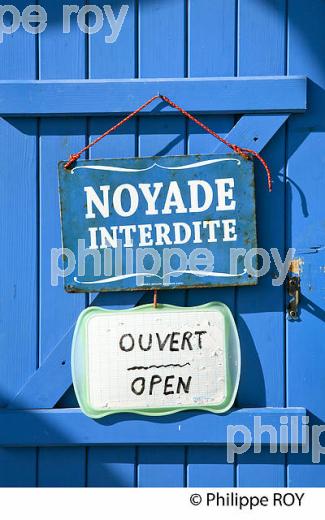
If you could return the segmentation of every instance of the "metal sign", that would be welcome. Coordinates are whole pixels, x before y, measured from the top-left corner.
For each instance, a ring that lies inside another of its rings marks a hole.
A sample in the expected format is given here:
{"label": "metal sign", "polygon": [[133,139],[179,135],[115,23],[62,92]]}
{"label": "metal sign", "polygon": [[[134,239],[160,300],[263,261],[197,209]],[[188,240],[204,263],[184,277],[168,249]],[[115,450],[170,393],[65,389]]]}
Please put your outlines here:
{"label": "metal sign", "polygon": [[125,311],[110,311],[98,308],[90,308],[83,312],[78,322],[74,336],[72,360],[73,378],[76,393],[81,407],[90,417],[98,417],[120,411],[135,411],[151,415],[169,413],[180,409],[203,408],[218,412],[224,411],[231,406],[238,386],[240,358],[238,337],[233,318],[228,308],[224,304],[213,303],[199,307],[185,308],[163,305],[154,310],[151,304]]}
{"label": "metal sign", "polygon": [[71,171],[64,169],[64,163],[59,164],[59,174],[63,241],[66,263],[65,287],[68,292],[89,292],[180,287],[240,285],[251,285],[256,283],[256,278],[247,272],[244,262],[245,251],[256,247],[256,231],[253,162],[239,156],[229,155],[184,156],[82,161],[78,161]]}

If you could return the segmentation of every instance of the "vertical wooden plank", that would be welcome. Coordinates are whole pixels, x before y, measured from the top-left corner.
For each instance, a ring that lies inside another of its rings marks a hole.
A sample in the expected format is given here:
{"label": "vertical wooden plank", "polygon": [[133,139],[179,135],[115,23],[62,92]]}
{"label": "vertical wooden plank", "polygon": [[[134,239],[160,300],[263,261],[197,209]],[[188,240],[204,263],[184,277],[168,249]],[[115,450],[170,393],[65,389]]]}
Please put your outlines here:
{"label": "vertical wooden plank", "polygon": [[[89,68],[90,78],[111,78],[134,77],[137,69],[137,49],[135,43],[137,31],[137,14],[135,10],[136,1],[128,2],[129,8],[118,39],[113,43],[105,43],[105,36],[108,32],[103,30],[89,37]],[[136,483],[136,448],[129,446],[121,447],[92,447],[88,448],[87,487],[134,487]],[[96,145],[90,152],[90,158],[111,157],[126,157],[136,155],[137,145],[137,126],[135,120],[131,120],[117,131]],[[119,118],[103,117],[92,117],[89,122],[90,141],[118,122]],[[112,7],[116,18],[121,4],[113,2]],[[102,1],[96,4],[101,7],[108,2]]]}
{"label": "vertical wooden plank", "polygon": [[187,469],[187,477],[188,487],[233,487],[235,484],[235,465],[227,462],[227,451],[225,447],[211,446],[206,446],[202,447],[196,446],[188,448]]}
{"label": "vertical wooden plank", "polygon": [[[56,0],[54,3],[49,0],[42,0],[41,4],[47,12],[48,18],[48,24],[46,30],[40,35],[40,71],[41,79],[84,79],[86,76],[86,70],[87,66],[85,54],[86,38],[84,32],[79,29],[77,21],[77,14],[73,13],[69,17],[64,11],[64,6],[70,5],[64,0]],[[80,9],[86,4],[86,0],[80,0],[77,5]]]}
{"label": "vertical wooden plank", "polygon": [[[1,356],[0,373],[1,387],[0,402],[3,407],[13,398],[19,389],[37,367],[38,338],[37,253],[38,243],[37,220],[37,122],[33,119],[26,120],[17,118],[5,120],[0,118],[1,161],[2,160],[0,197],[2,210],[0,222],[3,266],[2,292],[3,296],[0,301],[1,329]],[[26,32],[21,26],[13,35],[4,35],[4,39],[0,46],[0,79],[36,79],[36,38]],[[36,482],[36,449],[14,448],[8,449],[0,448],[0,486],[33,486]],[[14,6],[21,11],[29,4],[25,1],[18,0]],[[11,21],[9,14],[4,22],[10,26]]]}
{"label": "vertical wooden plank", "polygon": [[[186,2],[182,0],[175,0],[166,2],[139,0],[139,77],[183,77],[187,75],[187,47],[185,39],[187,19],[185,15]],[[138,487],[176,486],[181,487],[185,485],[185,461],[186,455],[184,447],[167,446],[151,447],[138,447]],[[154,118],[139,117],[139,155],[143,156],[147,155],[186,154],[186,121],[177,115]],[[165,301],[172,304],[181,305],[186,305],[186,291],[161,291],[158,296],[160,302]]]}
{"label": "vertical wooden plank", "polygon": [[38,280],[37,269],[37,246],[38,242],[37,225],[37,150],[36,142],[37,126],[35,120],[29,121],[18,118],[13,120],[0,119],[0,136],[2,147],[1,200],[3,210],[1,214],[1,234],[2,242],[5,246],[3,258],[5,263],[3,269],[6,274],[3,278],[5,299],[1,299],[0,306],[2,326],[2,351],[0,368],[1,380],[1,393],[0,398],[1,406],[5,406],[12,399],[23,384],[37,367],[37,333],[38,323],[37,308],[38,304],[37,289]]}
{"label": "vertical wooden plank", "polygon": [[[300,0],[296,1],[289,0],[288,7],[289,34],[288,41],[288,74],[305,74],[308,78],[308,111],[300,116],[292,116],[289,121],[288,130],[287,207],[287,246],[296,248],[296,256],[303,260],[301,280],[302,301],[300,319],[295,322],[288,322],[287,395],[289,407],[299,402],[306,407],[311,416],[310,426],[324,425],[325,421],[325,405],[323,395],[324,367],[325,362],[324,339],[325,329],[324,314],[324,210],[322,196],[325,187],[324,170],[324,155],[325,133],[324,128],[325,106],[324,92],[325,84],[324,56],[325,48],[324,34],[325,4],[320,0],[314,0],[308,4]],[[288,459],[288,486],[323,486],[325,477],[324,455],[320,455],[320,463],[312,463],[312,452],[305,455],[290,455]],[[320,438],[320,444],[324,445],[323,434]],[[315,454],[317,439],[313,444]]]}
{"label": "vertical wooden plank", "polygon": [[34,487],[36,484],[36,474],[37,470],[36,463],[36,448],[27,448],[22,447],[18,448],[0,448],[0,487]]}
{"label": "vertical wooden plank", "polygon": [[272,2],[265,2],[261,3],[260,0],[238,0],[238,76],[277,75],[284,75],[286,72],[286,0],[272,0]]}
{"label": "vertical wooden plank", "polygon": [[[80,447],[52,447],[50,448],[43,448],[39,450],[38,466],[39,474],[38,487],[83,487],[85,484],[85,458],[84,453],[85,449]],[[54,459],[55,458],[56,462],[54,465]]]}
{"label": "vertical wooden plank", "polygon": [[183,487],[185,478],[184,471],[184,448],[173,446],[158,446],[152,447],[147,446],[139,448],[138,481],[139,487],[145,487],[149,488],[158,487]]}
{"label": "vertical wooden plank", "polygon": [[[51,249],[61,247],[61,240],[57,168],[58,161],[66,158],[73,152],[85,145],[86,121],[82,118],[43,118],[40,122],[40,183],[39,187],[40,199],[40,320],[39,335],[40,343],[39,360],[40,364],[60,341],[71,343],[74,325],[79,314],[85,307],[85,295],[71,295],[64,292],[62,277],[57,286],[53,286],[51,280]],[[39,56],[39,67],[40,79],[84,78],[86,73],[86,37],[78,28],[76,21],[71,21],[71,32],[65,35],[62,30],[63,6],[65,2],[61,0],[54,6],[52,1],[47,0],[42,4],[48,13],[49,23],[46,31],[40,35]],[[46,449],[40,448],[39,453],[38,480],[40,486],[81,486],[85,484],[85,449],[65,448]],[[85,3],[81,1],[80,8]]]}
{"label": "vertical wooden plank", "polygon": [[286,469],[284,459],[284,455],[280,453],[270,453],[269,448],[265,446],[259,454],[249,451],[239,456],[237,470],[237,481],[239,487],[284,487],[286,480]]}
{"label": "vertical wooden plank", "polygon": [[[188,30],[189,44],[189,72],[191,77],[200,76],[233,76],[235,71],[236,63],[235,34],[236,30],[236,0],[223,0],[219,1],[205,0],[199,3],[194,0],[189,1],[189,26]],[[188,487],[234,486],[234,466],[226,462],[226,447],[197,446],[188,448],[187,463],[187,477]],[[196,289],[188,291],[188,306],[197,305],[212,301],[220,301],[228,305],[235,314],[235,290],[231,288],[218,288],[216,289]],[[188,148],[189,153],[213,153],[218,143],[214,137],[200,129],[197,125],[189,123]],[[234,123],[234,116],[201,116],[200,119],[219,134],[224,135],[230,131]]]}
{"label": "vertical wooden plank", "polygon": [[188,5],[189,15],[188,38],[189,51],[188,62],[188,68],[190,77],[209,77],[226,76],[230,77],[234,75],[236,71],[236,51],[235,47],[236,39],[236,0],[201,0],[198,2],[195,0],[189,0]]}
{"label": "vertical wooden plank", "polygon": [[186,29],[186,23],[185,14],[186,4],[185,0],[162,1],[160,0],[139,0],[139,76],[156,78],[170,77],[170,78],[186,76],[187,62],[187,48],[185,39]]}
{"label": "vertical wooden plank", "polygon": [[[136,451],[135,447],[127,447],[91,447],[88,449],[87,482],[87,487],[135,487],[136,462]],[[91,151],[91,158],[108,157],[126,157],[135,155],[136,141],[136,121],[131,121],[122,127],[115,133],[99,143]],[[94,139],[97,135],[101,135],[105,130],[117,122],[117,119],[107,118],[91,118],[89,123],[90,139]]]}
{"label": "vertical wooden plank", "polygon": [[[138,59],[137,54],[137,48],[135,44],[135,40],[137,35],[137,23],[136,0],[129,0],[125,2],[118,1],[96,0],[95,5],[103,10],[103,6],[110,5],[112,9],[115,19],[120,19],[121,29],[115,42],[109,43],[105,43],[105,38],[111,34],[111,31],[106,16],[103,29],[89,36],[89,75],[91,79],[110,78],[132,78],[136,76]],[[123,4],[128,6],[127,10],[119,11]]]}
{"label": "vertical wooden plank", "polygon": [[135,487],[136,482],[135,447],[127,447],[115,446],[113,447],[103,447],[89,448],[88,473],[87,482],[89,487]]}
{"label": "vertical wooden plank", "polygon": [[[242,373],[237,402],[241,406],[283,406],[285,402],[285,373],[284,312],[285,304],[283,287],[272,287],[272,278],[277,269],[273,268],[268,274],[260,279],[256,288],[237,288],[237,306],[238,328],[242,346]],[[239,0],[238,15],[238,75],[283,75],[286,65],[286,0],[277,0],[271,3],[262,3],[257,0]],[[285,142],[284,131],[280,130],[262,153],[271,168],[274,180],[272,195],[267,192],[263,169],[256,164],[256,187],[258,247],[266,249],[270,254],[270,248],[277,248],[282,258],[284,257],[285,218],[284,189],[283,179],[285,156]],[[250,454],[238,457],[237,482],[239,486],[244,485],[285,485],[284,455],[270,456],[266,451],[258,455]]]}
{"label": "vertical wooden plank", "polygon": [[[21,25],[18,30],[11,34],[3,34],[3,43],[0,43],[0,74],[1,80],[22,80],[37,79],[37,74],[36,66],[37,64],[37,56],[36,51],[37,39],[34,35],[27,33]],[[15,0],[14,5],[21,13],[30,4],[28,0]],[[10,27],[12,23],[12,16],[8,11],[4,18],[4,23]]]}

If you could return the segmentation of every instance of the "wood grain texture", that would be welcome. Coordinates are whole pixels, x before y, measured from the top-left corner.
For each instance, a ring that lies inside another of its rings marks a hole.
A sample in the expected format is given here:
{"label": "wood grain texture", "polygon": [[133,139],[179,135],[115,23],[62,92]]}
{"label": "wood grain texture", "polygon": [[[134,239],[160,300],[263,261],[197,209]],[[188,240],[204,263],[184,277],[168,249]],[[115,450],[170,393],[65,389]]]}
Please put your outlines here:
{"label": "wood grain texture", "polygon": [[[1,157],[2,161],[0,198],[2,206],[0,228],[2,251],[2,295],[0,301],[1,331],[0,339],[1,347],[0,378],[1,382],[0,401],[2,408],[13,398],[26,379],[30,377],[37,367],[38,359],[38,213],[37,187],[38,167],[37,124],[35,119],[0,119]],[[36,40],[20,26],[13,37],[4,36],[4,41],[0,45],[0,80],[37,80],[36,55]],[[34,486],[36,482],[36,450],[23,448],[10,449],[0,448],[0,486]],[[19,0],[15,6],[22,11],[27,5],[25,1]]]}
{"label": "wood grain texture", "polygon": [[[71,334],[75,319],[87,302],[81,295],[65,295],[61,286],[52,288],[49,283],[49,250],[60,245],[56,163],[102,132],[154,94],[163,93],[200,117],[213,129],[239,143],[262,151],[275,179],[272,196],[267,193],[263,169],[256,167],[258,232],[260,247],[277,247],[282,257],[286,247],[297,247],[297,256],[303,258],[301,320],[285,324],[285,289],[272,287],[272,273],[255,288],[163,292],[158,298],[161,302],[192,306],[212,300],[223,301],[232,309],[237,321],[242,344],[243,372],[235,410],[224,416],[186,413],[156,420],[121,415],[94,422],[69,405],[76,406],[71,392],[59,401],[60,410],[0,410],[0,486],[8,486],[138,486],[322,486],[324,481],[324,463],[313,464],[309,455],[270,454],[266,439],[260,455],[250,451],[238,457],[235,464],[226,463],[226,429],[229,422],[253,428],[254,416],[261,415],[264,423],[278,428],[281,415],[303,417],[308,409],[314,426],[325,423],[323,392],[324,337],[323,272],[325,263],[322,208],[324,128],[324,2],[320,0],[212,0],[128,0],[129,9],[118,40],[111,45],[104,42],[109,26],[89,37],[84,35],[73,20],[71,34],[62,35],[62,1],[42,0],[50,18],[47,29],[38,39],[20,29],[0,44],[0,115],[0,136],[2,143],[1,202],[2,206],[0,232],[6,247],[3,256],[3,297],[0,301],[1,329],[1,405],[22,408],[32,406],[53,406],[70,384],[69,361]],[[97,146],[92,157],[184,153],[206,153],[223,151],[219,143],[158,101],[141,116]],[[119,308],[138,302],[103,299],[99,304]],[[22,12],[28,1],[16,0],[15,4]],[[112,2],[115,18],[118,14],[119,2]],[[308,79],[308,109],[306,105],[306,75]],[[301,112],[291,116],[285,129],[289,112]],[[152,301],[151,293],[143,301]]]}
{"label": "wood grain texture", "polygon": [[[47,364],[42,371],[48,378],[48,384],[35,389],[31,385],[20,399],[22,400],[33,392],[41,399],[38,405],[42,407],[42,401],[48,405],[54,406],[61,397],[63,392],[57,393],[57,382],[68,382],[70,349],[74,325],[80,312],[84,309],[85,299],[83,295],[69,295],[64,292],[61,278],[55,287],[50,279],[53,268],[51,264],[51,249],[61,247],[60,212],[58,201],[57,164],[60,157],[68,157],[72,148],[85,145],[86,123],[85,119],[66,120],[57,118],[50,119],[42,118],[39,123],[40,137],[40,160],[39,199],[40,221],[39,229],[40,241],[40,270],[39,365],[42,366],[49,356],[58,370],[47,372]],[[61,0],[55,6],[48,0],[43,5],[51,21],[49,28],[40,35],[39,56],[39,72],[41,80],[48,80],[54,78],[86,78],[86,69],[85,36],[75,25],[70,34],[63,34],[61,23],[63,1]],[[52,450],[39,449],[38,466],[38,486],[82,486],[85,482],[85,448],[64,448]]]}
{"label": "wood grain texture", "polygon": [[[83,414],[78,408],[42,410],[0,410],[0,445],[5,446],[56,446],[91,445],[126,446],[135,445],[139,446],[139,462],[141,466],[141,450],[143,446],[151,446],[153,457],[159,446],[175,446],[182,452],[185,446],[193,445],[206,447],[210,445],[225,446],[227,439],[227,430],[229,425],[241,425],[252,432],[252,443],[257,442],[267,446],[271,440],[268,432],[260,435],[258,429],[253,427],[256,416],[260,417],[261,425],[268,425],[278,433],[281,423],[281,417],[286,416],[289,422],[293,416],[301,422],[306,413],[306,409],[300,407],[284,408],[263,408],[235,409],[228,413],[219,415],[211,413],[199,412],[180,412],[176,414],[158,417],[149,417],[124,413],[108,416],[98,420],[91,419]],[[241,443],[243,438],[243,433],[239,430],[234,433],[234,441]],[[298,430],[297,443],[302,444],[302,432]],[[279,434],[274,444],[279,444],[280,440]],[[141,486],[141,468],[139,468],[139,477]],[[289,437],[289,441],[296,439],[293,435]],[[146,460],[148,460],[148,452],[146,450]]]}
{"label": "wood grain texture", "polygon": [[[149,99],[159,93],[168,97],[187,111],[194,113],[221,113],[300,112],[306,110],[306,79],[302,77],[285,78],[281,77],[254,77],[241,79],[233,78],[152,79],[126,80],[69,81],[27,82],[0,82],[0,114],[5,116],[24,115],[58,116],[67,115],[119,115],[132,112]],[[143,114],[160,115],[173,113],[174,109],[162,102],[157,101],[143,109]],[[149,77],[153,75],[153,71],[148,71]]]}
{"label": "wood grain texture", "polygon": [[[309,111],[301,118],[293,117],[288,126],[288,148],[286,205],[288,209],[286,221],[287,237],[287,247],[296,247],[296,257],[303,260],[301,277],[302,289],[302,302],[299,322],[288,322],[287,331],[287,395],[288,405],[299,402],[307,406],[311,414],[310,426],[324,425],[325,421],[325,406],[323,397],[324,381],[323,367],[325,360],[324,343],[325,319],[324,304],[324,235],[323,231],[324,215],[322,196],[325,185],[323,169],[324,157],[325,130],[324,126],[325,104],[324,90],[325,86],[324,54],[325,48],[324,34],[325,4],[319,0],[315,0],[308,6],[300,0],[296,2],[289,0],[288,8],[289,24],[288,55],[288,72],[304,70],[309,78]],[[319,463],[313,463],[311,450],[307,455],[290,455],[288,462],[288,486],[323,486],[325,478],[324,459],[321,455]],[[324,443],[322,434],[319,442]]]}
{"label": "wood grain texture", "polygon": [[[272,286],[275,269],[274,263],[267,275],[261,277],[254,291],[248,291],[244,288],[237,289],[237,323],[242,346],[242,375],[237,400],[238,406],[283,406],[285,401],[285,298],[283,286],[277,287]],[[286,0],[262,3],[255,1],[239,0],[238,13],[238,73],[241,77],[253,74],[284,74],[286,65]],[[269,252],[271,248],[276,248],[284,259],[285,235],[284,223],[285,217],[284,207],[285,187],[283,180],[285,159],[285,134],[282,128],[263,151],[263,156],[267,161],[273,175],[273,194],[267,192],[263,169],[256,163],[255,177],[256,183],[258,247],[263,248]],[[270,464],[269,453],[257,455],[255,459],[254,453],[237,457],[237,485],[275,485],[282,486],[286,485],[285,470],[285,455],[278,454],[276,464]]]}
{"label": "wood grain texture", "polygon": [[[236,2],[232,0],[217,2],[210,0],[206,0],[202,3],[191,0],[189,4],[189,72],[192,77],[200,76],[204,71],[206,76],[221,76],[226,73],[230,76],[235,75],[236,62],[237,56],[234,36],[236,28]],[[226,463],[227,451],[225,446],[211,446],[193,447],[189,446],[187,456],[187,486],[192,487],[205,485],[210,486],[235,486],[235,465]],[[235,315],[235,288],[217,288],[215,289],[201,289],[188,291],[188,305],[195,305],[211,301],[220,301],[226,304]],[[209,153],[214,152],[220,143],[212,136],[198,128],[191,121],[188,126],[188,153]],[[227,135],[234,125],[234,117],[230,115],[219,116],[213,115],[204,116],[204,123],[223,136]],[[206,60],[201,58],[208,55]]]}
{"label": "wood grain texture", "polygon": [[[139,0],[139,74],[140,78],[155,77],[184,77],[186,73],[186,56],[187,44],[184,38],[187,19],[185,13],[185,0],[176,0],[172,2],[164,2]],[[138,465],[137,474],[137,483],[139,487],[181,487],[185,485],[185,448],[176,446],[165,447],[139,447],[137,454]],[[138,124],[139,134],[138,151],[141,156],[183,154],[187,152],[186,141],[186,122],[183,117],[178,116],[153,118],[148,119],[140,116]],[[159,300],[182,306],[186,306],[186,291],[163,291],[164,295],[159,292]]]}
{"label": "wood grain texture", "polygon": [[[137,47],[136,42],[137,24],[136,1],[128,2],[129,8],[126,19],[117,42],[113,44],[106,44],[103,35],[103,30],[89,37],[89,79],[100,78],[121,78],[126,77],[131,78],[135,77],[137,66]],[[90,446],[87,451],[87,487],[134,487],[136,483],[136,449],[133,445],[115,448],[109,447],[98,447]],[[137,130],[136,121],[132,120],[112,135],[101,141],[97,146],[90,150],[89,157],[93,159],[103,157],[128,157],[137,155]],[[112,308],[121,309],[136,305],[141,298],[141,291],[138,295],[133,293],[118,295],[98,295],[94,300],[91,295],[90,300],[94,304],[100,304]],[[118,122],[118,118],[107,117],[91,117],[88,123],[89,141],[93,140],[107,129]],[[117,6],[113,4],[114,9],[117,17]],[[106,2],[99,2],[99,7]]]}

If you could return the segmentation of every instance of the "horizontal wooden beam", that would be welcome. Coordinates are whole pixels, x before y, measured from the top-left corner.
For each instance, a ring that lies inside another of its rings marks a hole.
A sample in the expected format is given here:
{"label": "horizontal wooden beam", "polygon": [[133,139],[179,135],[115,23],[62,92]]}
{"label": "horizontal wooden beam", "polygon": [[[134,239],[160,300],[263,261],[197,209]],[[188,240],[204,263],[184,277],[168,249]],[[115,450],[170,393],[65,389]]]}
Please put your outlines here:
{"label": "horizontal wooden beam", "polygon": [[[156,94],[160,93],[170,98],[185,109],[193,113],[233,113],[298,112],[306,109],[306,77],[282,77],[273,77],[209,78],[143,79],[117,80],[76,80],[36,81],[0,81],[0,116],[45,116],[119,114],[129,113]],[[158,99],[154,105],[149,106],[142,112],[154,115],[173,113],[176,111]]]}
{"label": "horizontal wooden beam", "polygon": [[[197,413],[181,412],[172,416],[154,417],[146,417],[133,414],[116,414],[100,420],[94,420],[87,417],[78,409],[29,410],[0,410],[0,446],[10,447],[19,446],[41,446],[100,445],[131,445],[165,444],[194,445],[227,444],[227,427],[233,425],[241,428],[233,439],[239,443],[248,442],[266,444],[270,444],[270,433],[263,433],[260,439],[258,432],[259,424],[272,427],[277,434],[276,439],[272,438],[272,443],[280,444],[280,427],[285,416],[288,421],[289,444],[302,444],[303,440],[302,431],[302,419],[306,414],[305,408],[296,408],[268,408],[235,410],[223,415],[217,415],[205,412]],[[228,431],[228,443],[233,440]],[[247,435],[245,440],[243,436],[244,431]]]}

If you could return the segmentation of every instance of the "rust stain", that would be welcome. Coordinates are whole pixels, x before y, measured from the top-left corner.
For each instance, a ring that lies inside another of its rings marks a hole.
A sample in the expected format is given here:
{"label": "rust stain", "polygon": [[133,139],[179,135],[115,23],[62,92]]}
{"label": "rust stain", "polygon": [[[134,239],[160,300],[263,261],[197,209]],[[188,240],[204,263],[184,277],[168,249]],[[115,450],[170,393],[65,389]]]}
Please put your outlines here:
{"label": "rust stain", "polygon": [[303,259],[299,258],[295,259],[294,259],[291,261],[289,270],[291,273],[299,276],[302,270],[301,267],[302,266],[304,262]]}

